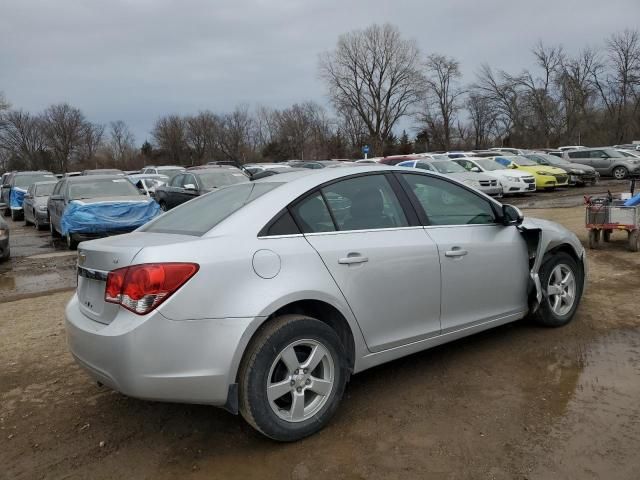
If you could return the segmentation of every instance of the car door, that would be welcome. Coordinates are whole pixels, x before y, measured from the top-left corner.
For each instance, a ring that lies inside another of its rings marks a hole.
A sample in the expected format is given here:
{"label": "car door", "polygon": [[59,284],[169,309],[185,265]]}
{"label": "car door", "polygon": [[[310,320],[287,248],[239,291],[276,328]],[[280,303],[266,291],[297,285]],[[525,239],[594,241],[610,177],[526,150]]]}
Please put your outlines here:
{"label": "car door", "polygon": [[48,201],[48,209],[51,223],[52,227],[59,231],[60,231],[60,221],[63,209],[64,209],[64,202],[63,193],[67,182],[63,180],[57,183]]}
{"label": "car door", "polygon": [[35,193],[36,189],[34,183],[28,187],[28,188],[23,201],[23,213],[25,221],[34,221],[35,219],[32,213],[34,210]]}
{"label": "car door", "polygon": [[402,197],[406,204],[404,209],[386,174],[367,174],[340,180],[315,191],[293,206],[292,211],[306,238],[320,256],[343,294],[359,324],[369,349],[375,352],[402,345],[440,334],[440,265],[437,246],[424,232],[406,198]]}
{"label": "car door", "polygon": [[182,184],[182,189],[180,193],[181,197],[180,196],[181,203],[188,201],[198,196],[199,196],[199,183],[197,180],[195,175],[189,173],[185,173],[183,177]]}
{"label": "car door", "polygon": [[590,160],[590,165],[602,174],[606,174],[611,170],[612,160],[605,150],[592,150],[589,152]]}
{"label": "car door", "polygon": [[499,224],[493,203],[473,191],[446,179],[428,175],[412,173],[398,174],[424,220],[426,234],[437,245],[440,259],[442,284],[441,307],[442,334],[492,320],[516,318],[527,310],[527,290],[529,275],[527,244],[516,226],[506,226]]}
{"label": "car door", "polygon": [[165,194],[165,201],[168,208],[172,208],[181,203],[180,199],[180,195],[182,190],[182,182],[184,175],[180,174],[174,177],[164,190]]}

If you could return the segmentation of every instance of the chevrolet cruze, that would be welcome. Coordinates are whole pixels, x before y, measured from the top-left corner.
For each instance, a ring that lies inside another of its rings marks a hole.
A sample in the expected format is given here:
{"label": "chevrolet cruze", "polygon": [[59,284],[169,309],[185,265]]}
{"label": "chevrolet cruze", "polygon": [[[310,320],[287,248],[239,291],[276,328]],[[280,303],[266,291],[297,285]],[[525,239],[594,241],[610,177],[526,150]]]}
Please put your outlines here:
{"label": "chevrolet cruze", "polygon": [[472,188],[436,173],[392,167],[356,167],[287,173],[225,187],[181,205],[129,234],[81,243],[78,255],[78,289],[65,310],[69,347],[77,362],[98,382],[132,397],[155,400],[209,404],[240,414],[260,432],[273,439],[292,442],[324,427],[337,409],[350,375],[383,363],[499,325],[528,317],[545,326],[563,326],[573,318],[584,288],[585,252],[575,235],[558,225],[544,220],[523,219],[518,209],[498,202]]}

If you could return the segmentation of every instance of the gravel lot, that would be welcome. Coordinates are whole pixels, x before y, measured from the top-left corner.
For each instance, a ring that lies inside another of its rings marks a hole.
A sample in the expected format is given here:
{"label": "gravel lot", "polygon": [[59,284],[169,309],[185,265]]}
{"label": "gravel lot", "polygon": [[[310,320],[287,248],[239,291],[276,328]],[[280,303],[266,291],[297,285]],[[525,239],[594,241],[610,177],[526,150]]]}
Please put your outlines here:
{"label": "gravel lot", "polygon": [[[16,228],[12,239],[32,244],[0,270],[0,478],[21,479],[44,478],[208,478],[301,478],[566,479],[637,479],[640,466],[640,302],[636,297],[640,284],[640,255],[625,251],[626,238],[620,233],[607,248],[589,253],[589,286],[574,322],[562,329],[542,329],[522,321],[375,368],[351,379],[343,404],[331,424],[319,434],[295,444],[275,444],[257,434],[239,418],[212,407],[147,402],[131,399],[97,386],[74,364],[66,349],[62,311],[71,291],[46,292],[74,286],[74,259],[45,236]],[[527,210],[524,214],[556,220],[574,230],[586,242],[582,207]],[[539,206],[580,202],[584,190],[543,194]],[[512,203],[531,202],[528,197]]]}

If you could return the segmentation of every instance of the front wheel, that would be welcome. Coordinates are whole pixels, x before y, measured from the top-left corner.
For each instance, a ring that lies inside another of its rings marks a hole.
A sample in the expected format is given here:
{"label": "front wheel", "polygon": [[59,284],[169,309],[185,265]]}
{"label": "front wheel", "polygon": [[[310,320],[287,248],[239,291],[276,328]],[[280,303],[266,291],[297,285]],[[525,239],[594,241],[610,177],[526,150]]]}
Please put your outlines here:
{"label": "front wheel", "polygon": [[51,219],[50,217],[49,221],[50,233],[52,238],[56,238],[60,236],[60,235],[55,228]]}
{"label": "front wheel", "polygon": [[591,229],[589,230],[588,239],[588,245],[590,249],[597,249],[600,245],[600,230],[595,229]]}
{"label": "front wheel", "polygon": [[625,179],[628,174],[628,170],[624,167],[620,166],[615,168],[614,168],[612,173],[614,178],[620,180]]}
{"label": "front wheel", "polygon": [[70,233],[67,233],[65,237],[66,243],[69,250],[76,250],[79,242],[75,239],[74,235]]}
{"label": "front wheel", "polygon": [[159,203],[160,208],[163,212],[167,212],[168,211],[168,207],[166,203],[167,202],[161,201]]}
{"label": "front wheel", "polygon": [[632,252],[636,252],[640,251],[640,230],[636,230],[629,232],[628,245],[628,249]]}
{"label": "front wheel", "polygon": [[532,316],[533,320],[542,325],[550,327],[557,327],[566,325],[573,319],[581,298],[584,281],[583,274],[575,259],[566,253],[559,252],[546,254],[539,273],[543,292],[543,297],[539,308]]}
{"label": "front wheel", "polygon": [[267,323],[249,345],[241,366],[239,376],[239,408],[242,415],[249,424],[266,436],[278,441],[296,441],[317,432],[327,424],[337,409],[344,391],[348,374],[343,346],[336,332],[325,323],[309,317],[298,315],[284,315]]}
{"label": "front wheel", "polygon": [[13,221],[18,221],[23,219],[22,212],[18,210],[11,210],[11,217]]}

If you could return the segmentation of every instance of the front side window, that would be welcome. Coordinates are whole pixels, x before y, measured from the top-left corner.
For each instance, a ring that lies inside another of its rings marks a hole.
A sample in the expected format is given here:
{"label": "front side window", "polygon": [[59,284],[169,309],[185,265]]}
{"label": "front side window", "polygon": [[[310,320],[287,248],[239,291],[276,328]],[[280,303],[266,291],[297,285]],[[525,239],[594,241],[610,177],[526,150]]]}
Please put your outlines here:
{"label": "front side window", "polygon": [[340,181],[323,188],[322,192],[330,208],[339,231],[405,227],[409,225],[399,201],[385,175],[368,175]]}
{"label": "front side window", "polygon": [[177,176],[173,177],[170,183],[170,186],[173,187],[181,187],[183,178],[184,178],[184,175],[175,175]]}
{"label": "front side window", "polygon": [[188,185],[193,186],[197,188],[197,183],[194,176],[190,174],[185,174],[184,176],[183,174],[183,179],[181,185],[184,189]]}
{"label": "front side window", "polygon": [[489,202],[465,188],[442,179],[425,175],[407,174],[402,174],[427,216],[430,225],[452,225],[491,224],[496,223],[495,213]]}

